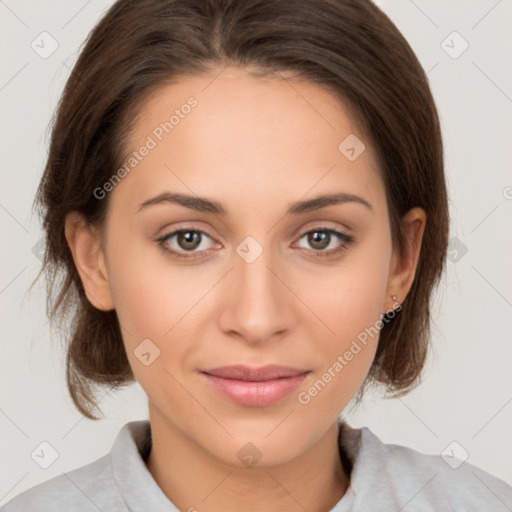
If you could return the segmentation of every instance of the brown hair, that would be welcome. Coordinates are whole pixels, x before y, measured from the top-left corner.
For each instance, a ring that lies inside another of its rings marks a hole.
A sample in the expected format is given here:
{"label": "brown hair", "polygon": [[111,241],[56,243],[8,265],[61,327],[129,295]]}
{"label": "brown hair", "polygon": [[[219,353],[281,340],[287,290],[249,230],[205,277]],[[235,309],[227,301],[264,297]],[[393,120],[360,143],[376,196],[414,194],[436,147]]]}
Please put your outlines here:
{"label": "brown hair", "polygon": [[109,180],[122,163],[123,150],[144,100],[156,88],[187,74],[207,73],[212,67],[233,65],[260,71],[260,76],[278,76],[286,70],[337,95],[354,114],[375,149],[386,188],[393,245],[403,251],[405,239],[400,220],[408,210],[419,205],[426,211],[427,221],[415,279],[399,313],[382,326],[377,353],[366,380],[356,396],[359,402],[366,384],[385,384],[392,397],[404,395],[419,383],[429,347],[431,294],[444,270],[449,224],[441,133],[436,109],[426,76],[412,49],[390,19],[369,0],[120,0],[115,2],[91,32],[69,77],[54,119],[47,162],[36,196],[46,238],[46,250],[41,270],[47,277],[47,312],[52,322],[65,323],[67,385],[74,404],[87,418],[96,419],[91,410],[100,408],[93,393],[106,384],[114,388],[136,381],[127,359],[116,312],[98,310],[88,302],[64,234],[65,215],[72,210],[81,213],[90,225],[103,225],[110,199],[98,200],[92,191]]}

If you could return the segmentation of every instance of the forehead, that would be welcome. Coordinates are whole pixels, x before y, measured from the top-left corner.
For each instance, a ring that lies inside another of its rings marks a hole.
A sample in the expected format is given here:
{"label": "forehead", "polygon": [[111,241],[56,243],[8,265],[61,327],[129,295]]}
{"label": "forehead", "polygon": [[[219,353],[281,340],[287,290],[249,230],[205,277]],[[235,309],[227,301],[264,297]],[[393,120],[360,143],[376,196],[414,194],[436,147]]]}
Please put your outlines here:
{"label": "forehead", "polygon": [[[373,149],[352,119],[343,103],[320,86],[283,75],[282,79],[251,76],[246,70],[228,67],[200,76],[185,76],[154,91],[143,103],[134,130],[129,139],[127,158],[143,146],[151,146],[116,188],[114,195],[128,194],[134,210],[146,196],[169,190],[215,196],[225,204],[237,202],[233,192],[251,191],[251,197],[260,199],[260,205],[288,196],[291,201],[307,195],[337,189],[364,195],[374,202],[382,199],[383,187],[377,169]],[[365,149],[355,161],[346,157],[344,140],[365,144]]]}

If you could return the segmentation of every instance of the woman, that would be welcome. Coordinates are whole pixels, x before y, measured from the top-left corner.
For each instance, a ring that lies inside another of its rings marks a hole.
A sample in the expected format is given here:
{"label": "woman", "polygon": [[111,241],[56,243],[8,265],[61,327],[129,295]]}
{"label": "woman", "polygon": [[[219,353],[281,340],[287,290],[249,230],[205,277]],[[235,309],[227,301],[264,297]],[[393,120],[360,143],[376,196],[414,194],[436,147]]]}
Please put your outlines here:
{"label": "woman", "polygon": [[[359,401],[370,385],[383,385],[392,396],[402,396],[419,383],[429,344],[430,297],[444,270],[449,224],[439,120],[425,74],[407,42],[388,18],[370,1],[125,0],[116,2],[93,30],[68,80],[54,125],[48,161],[37,196],[48,240],[43,269],[48,273],[52,319],[70,320],[67,368],[68,386],[75,405],[87,418],[96,419],[96,386],[120,387],[138,380],[148,397],[149,421],[130,422],[121,430],[110,453],[92,463],[30,489],[9,502],[3,510],[168,510],[248,511],[505,510],[512,505],[512,489],[506,483],[465,462],[456,469],[439,457],[382,442],[367,428],[353,429],[340,418],[350,400]],[[57,283],[57,272],[64,271],[65,281]]]}

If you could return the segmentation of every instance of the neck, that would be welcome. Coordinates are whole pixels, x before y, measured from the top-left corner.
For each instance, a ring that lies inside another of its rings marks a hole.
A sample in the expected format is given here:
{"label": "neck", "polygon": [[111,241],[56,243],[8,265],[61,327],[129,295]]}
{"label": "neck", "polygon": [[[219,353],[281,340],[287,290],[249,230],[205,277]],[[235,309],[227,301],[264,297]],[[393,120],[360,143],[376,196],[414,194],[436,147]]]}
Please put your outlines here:
{"label": "neck", "polygon": [[232,512],[243,510],[248,512],[264,510],[270,512],[286,510],[292,512],[324,512],[332,509],[345,493],[349,485],[349,478],[344,470],[339,456],[337,424],[333,424],[323,436],[304,452],[294,459],[278,465],[245,467],[228,464],[205,450],[164,418],[159,412],[150,407],[150,420],[152,436],[152,446],[146,464],[157,484],[178,509],[187,511],[202,510],[210,512]]}

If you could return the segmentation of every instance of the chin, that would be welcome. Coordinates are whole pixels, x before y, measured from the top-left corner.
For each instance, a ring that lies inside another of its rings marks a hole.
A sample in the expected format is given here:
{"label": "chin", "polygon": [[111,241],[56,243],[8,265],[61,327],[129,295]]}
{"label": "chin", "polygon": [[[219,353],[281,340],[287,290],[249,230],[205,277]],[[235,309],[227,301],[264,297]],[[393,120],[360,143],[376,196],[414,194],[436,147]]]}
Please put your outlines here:
{"label": "chin", "polygon": [[276,424],[275,420],[272,427],[268,428],[269,422],[264,422],[265,426],[253,424],[252,429],[244,426],[237,429],[226,426],[227,430],[232,434],[233,438],[216,434],[214,439],[201,441],[206,449],[215,457],[227,464],[241,468],[256,467],[270,467],[288,463],[299,456],[313,444],[316,437],[320,437],[322,433],[306,432],[298,426],[291,423],[285,429],[282,424],[276,428],[279,423],[289,412],[288,410]]}

